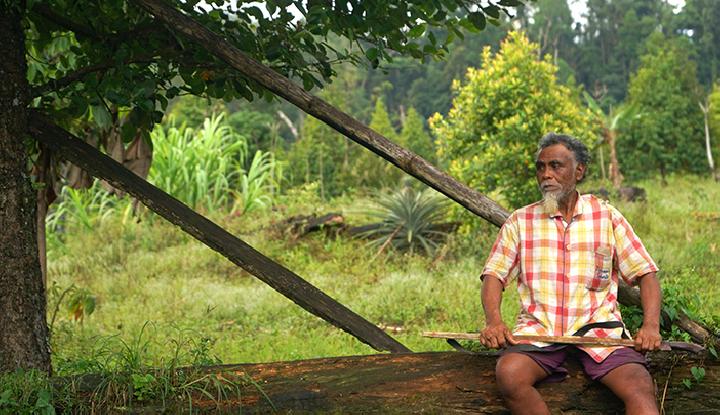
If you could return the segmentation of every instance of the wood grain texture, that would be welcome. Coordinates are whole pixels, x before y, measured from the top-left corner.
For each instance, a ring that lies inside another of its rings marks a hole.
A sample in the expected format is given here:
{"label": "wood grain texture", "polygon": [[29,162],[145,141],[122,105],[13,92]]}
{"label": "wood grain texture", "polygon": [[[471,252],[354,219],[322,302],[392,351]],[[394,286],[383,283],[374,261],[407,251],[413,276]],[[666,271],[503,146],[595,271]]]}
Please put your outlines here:
{"label": "wood grain texture", "polygon": [[[217,366],[205,368],[203,372],[220,374],[225,378],[241,380],[251,378],[256,385],[245,382],[238,395],[229,396],[220,402],[214,402],[206,396],[196,395],[192,406],[199,412],[255,413],[306,414],[464,414],[508,414],[495,384],[494,371],[496,356],[491,353],[470,354],[449,352],[430,352],[341,357],[285,362]],[[658,398],[667,414],[717,413],[720,406],[720,362],[706,359],[704,355],[670,352],[649,353],[650,370],[656,382]],[[576,361],[571,359],[566,364],[570,374],[563,382],[542,384],[537,387],[553,414],[624,414],[623,403],[601,384],[587,379]],[[682,379],[692,378],[690,371],[691,366],[704,366],[706,373],[704,380],[689,389],[682,385]],[[99,379],[87,379],[83,384],[88,391],[97,386]]]}

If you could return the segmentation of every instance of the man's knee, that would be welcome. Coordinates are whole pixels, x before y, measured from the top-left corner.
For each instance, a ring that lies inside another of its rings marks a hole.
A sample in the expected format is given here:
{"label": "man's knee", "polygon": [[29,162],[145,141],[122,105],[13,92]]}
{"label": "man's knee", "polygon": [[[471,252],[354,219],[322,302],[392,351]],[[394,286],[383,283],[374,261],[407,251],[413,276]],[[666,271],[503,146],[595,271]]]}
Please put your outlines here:
{"label": "man's knee", "polygon": [[511,396],[526,387],[532,387],[535,383],[544,378],[547,374],[533,359],[525,355],[518,353],[509,353],[500,357],[496,365],[496,381],[502,395],[507,396]]}
{"label": "man's knee", "polygon": [[639,364],[628,364],[618,367],[609,373],[600,381],[605,384],[620,398],[627,404],[629,402],[638,402],[643,401],[654,402],[656,392],[654,382],[650,374],[644,366]]}

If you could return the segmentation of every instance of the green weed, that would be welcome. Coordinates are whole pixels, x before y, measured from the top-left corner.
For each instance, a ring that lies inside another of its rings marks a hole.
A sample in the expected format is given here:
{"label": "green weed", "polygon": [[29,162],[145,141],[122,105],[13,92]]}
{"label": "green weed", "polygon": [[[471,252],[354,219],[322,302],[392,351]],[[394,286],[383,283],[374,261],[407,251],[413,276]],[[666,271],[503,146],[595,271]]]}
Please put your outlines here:
{"label": "green weed", "polygon": [[446,232],[437,230],[436,226],[444,217],[447,200],[437,192],[428,188],[418,192],[408,185],[398,191],[388,194],[380,194],[376,201],[377,207],[368,211],[368,215],[380,221],[380,226],[365,232],[361,235],[371,239],[370,244],[381,251],[390,246],[399,251],[418,252],[423,252],[427,255],[432,255],[442,240],[447,236]]}
{"label": "green weed", "polygon": [[54,389],[47,375],[36,370],[27,370],[18,369],[17,371],[0,375],[0,414],[4,415],[7,414],[32,414],[53,415],[56,413],[53,404]]}

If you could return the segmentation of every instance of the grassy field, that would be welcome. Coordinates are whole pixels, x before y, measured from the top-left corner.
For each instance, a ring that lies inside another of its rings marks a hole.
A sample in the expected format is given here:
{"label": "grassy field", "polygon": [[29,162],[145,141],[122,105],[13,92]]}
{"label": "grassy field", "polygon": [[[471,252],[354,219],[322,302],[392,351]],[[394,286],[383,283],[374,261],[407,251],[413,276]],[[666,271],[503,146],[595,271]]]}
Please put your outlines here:
{"label": "grassy field", "polygon": [[[97,364],[132,358],[137,364],[157,365],[172,359],[188,363],[236,362],[259,362],[374,353],[368,346],[305,311],[258,280],[159,217],[145,214],[140,222],[118,213],[96,222],[92,231],[79,226],[65,228],[63,234],[53,236],[49,256],[49,317],[58,309],[52,330],[53,363],[59,374],[92,370]],[[366,219],[362,214],[363,200],[339,199],[329,203],[320,201],[312,190],[292,192],[272,210],[258,211],[245,216],[210,215],[221,225],[374,323],[395,327],[393,336],[415,351],[448,350],[443,341],[421,338],[420,333],[425,330],[472,331],[482,326],[479,273],[497,229],[483,223],[470,233],[454,235],[447,245],[446,254],[442,260],[393,252],[377,255],[364,241],[312,235],[293,242],[273,224],[295,213],[342,211],[350,224],[359,224]],[[720,185],[708,179],[692,177],[671,177],[666,187],[655,181],[637,183],[648,191],[648,201],[633,203],[614,203],[627,217],[662,270],[660,275],[664,290],[673,296],[672,304],[711,324],[720,325]],[[95,299],[95,312],[77,320],[68,309],[72,296],[80,292]],[[516,295],[508,289],[503,302],[504,318],[511,324],[518,308]]]}

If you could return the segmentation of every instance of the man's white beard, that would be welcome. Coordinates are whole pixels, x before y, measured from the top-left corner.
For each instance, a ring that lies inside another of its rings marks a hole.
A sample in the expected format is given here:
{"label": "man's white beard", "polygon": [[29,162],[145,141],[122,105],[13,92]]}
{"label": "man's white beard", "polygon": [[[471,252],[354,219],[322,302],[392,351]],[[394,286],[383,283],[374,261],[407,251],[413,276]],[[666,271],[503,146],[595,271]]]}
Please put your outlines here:
{"label": "man's white beard", "polygon": [[544,192],[543,195],[543,204],[547,212],[554,213],[558,210],[558,200],[559,192]]}

